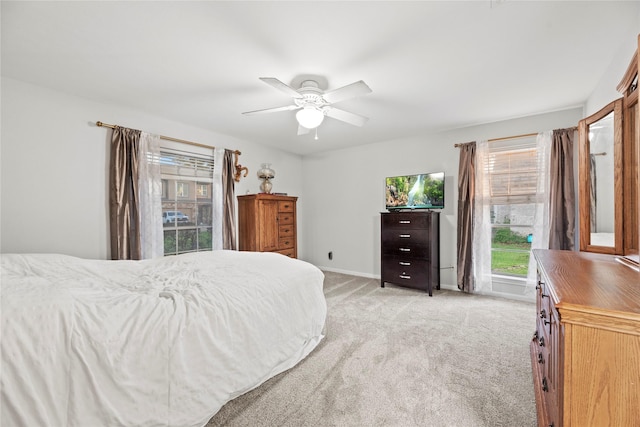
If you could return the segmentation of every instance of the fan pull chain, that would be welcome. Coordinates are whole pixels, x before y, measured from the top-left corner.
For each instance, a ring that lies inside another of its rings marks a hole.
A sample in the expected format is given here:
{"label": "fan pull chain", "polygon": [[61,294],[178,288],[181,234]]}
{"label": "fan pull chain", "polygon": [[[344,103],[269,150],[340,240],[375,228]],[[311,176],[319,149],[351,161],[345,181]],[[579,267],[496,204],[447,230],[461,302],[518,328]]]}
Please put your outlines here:
{"label": "fan pull chain", "polygon": [[318,140],[318,130],[316,127],[315,131],[315,135],[314,140]]}

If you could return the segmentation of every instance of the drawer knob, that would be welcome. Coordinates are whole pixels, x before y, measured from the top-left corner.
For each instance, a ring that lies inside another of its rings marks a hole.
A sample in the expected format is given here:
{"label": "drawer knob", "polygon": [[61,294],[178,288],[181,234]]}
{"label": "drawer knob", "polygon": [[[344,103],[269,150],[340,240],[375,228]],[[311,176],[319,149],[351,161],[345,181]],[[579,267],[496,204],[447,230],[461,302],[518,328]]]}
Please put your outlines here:
{"label": "drawer knob", "polygon": [[545,343],[544,342],[544,337],[539,337],[538,340],[539,345],[542,347],[544,347]]}
{"label": "drawer knob", "polygon": [[539,364],[543,364],[544,362],[544,358],[542,354],[543,353],[538,353],[537,360]]}
{"label": "drawer knob", "polygon": [[542,379],[542,390],[546,392],[548,392],[548,383],[546,377]]}

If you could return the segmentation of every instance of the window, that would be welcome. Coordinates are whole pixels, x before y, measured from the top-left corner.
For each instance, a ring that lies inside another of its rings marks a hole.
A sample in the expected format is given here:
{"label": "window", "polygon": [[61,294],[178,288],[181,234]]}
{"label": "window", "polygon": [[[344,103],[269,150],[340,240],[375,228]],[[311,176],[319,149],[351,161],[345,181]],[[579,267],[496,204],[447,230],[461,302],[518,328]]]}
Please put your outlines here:
{"label": "window", "polygon": [[200,197],[208,197],[210,184],[203,183],[199,182],[196,186],[197,196]]}
{"label": "window", "polygon": [[212,249],[212,241],[213,209],[210,189],[213,181],[213,156],[207,156],[174,150],[162,149],[160,159],[163,189],[162,204],[162,216],[164,235],[164,255],[171,255]]}
{"label": "window", "polygon": [[176,193],[177,197],[184,198],[190,197],[189,196],[189,183],[185,182],[176,182]]}
{"label": "window", "polygon": [[168,194],[168,189],[169,183],[168,185],[168,180],[164,179],[161,180],[162,184],[162,199],[165,199],[169,197]]}
{"label": "window", "polygon": [[535,136],[515,140],[495,141],[489,145],[489,153],[484,164],[488,185],[490,204],[491,239],[491,271],[493,279],[493,290],[500,292],[512,292],[507,288],[517,285],[523,286],[528,273],[530,255],[536,208],[540,195],[538,188],[539,163]]}

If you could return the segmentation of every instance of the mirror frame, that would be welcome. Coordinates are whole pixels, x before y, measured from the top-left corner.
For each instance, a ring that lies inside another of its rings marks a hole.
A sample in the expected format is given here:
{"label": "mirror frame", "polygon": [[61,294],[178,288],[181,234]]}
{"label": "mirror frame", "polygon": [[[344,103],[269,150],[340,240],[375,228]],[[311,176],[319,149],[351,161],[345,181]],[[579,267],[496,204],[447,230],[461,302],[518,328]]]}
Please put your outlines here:
{"label": "mirror frame", "polygon": [[624,174],[624,217],[623,221],[624,233],[624,255],[633,255],[638,256],[640,252],[640,112],[638,82],[638,76],[640,76],[640,64],[638,60],[638,53],[640,49],[640,33],[638,39],[638,47],[631,60],[625,74],[616,89],[623,95],[623,122],[624,126],[623,141],[624,162],[623,166]]}
{"label": "mirror frame", "polygon": [[[637,186],[636,197],[636,224],[638,227],[637,245],[635,249],[634,254],[639,256],[636,260],[636,262],[640,267],[640,110],[637,110],[635,120],[635,137],[632,142],[636,145],[636,164],[637,170],[631,172],[631,179],[636,179]],[[640,52],[640,33],[638,36],[638,46],[634,56],[637,69],[637,75],[640,79],[640,62],[639,58]],[[638,87],[635,91],[637,97],[640,98],[638,94]],[[638,105],[638,109],[640,109],[640,102],[636,101]]]}
{"label": "mirror frame", "polygon": [[[585,251],[612,254],[623,254],[623,159],[622,154],[623,132],[623,100],[620,98],[612,102],[594,114],[579,121],[578,129],[579,135],[579,203],[580,225],[580,250]],[[591,244],[590,213],[591,196],[590,191],[590,151],[588,134],[589,126],[613,112],[614,114],[614,139],[613,144],[614,166],[614,246],[599,246]]]}

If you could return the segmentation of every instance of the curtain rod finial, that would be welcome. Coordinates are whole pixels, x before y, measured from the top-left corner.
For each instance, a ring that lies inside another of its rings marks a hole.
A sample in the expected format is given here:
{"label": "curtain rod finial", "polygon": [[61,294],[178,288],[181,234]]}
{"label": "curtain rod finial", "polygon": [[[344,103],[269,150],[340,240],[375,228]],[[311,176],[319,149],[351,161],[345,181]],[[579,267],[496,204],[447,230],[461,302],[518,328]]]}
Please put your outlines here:
{"label": "curtain rod finial", "polygon": [[243,171],[244,173],[243,177],[247,177],[248,173],[248,168],[243,166],[238,163],[238,157],[241,153],[237,150],[234,152],[235,156],[235,160],[234,164],[235,168],[234,180],[239,183],[241,177]]}

